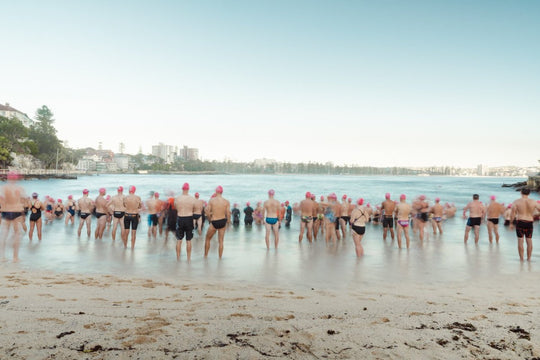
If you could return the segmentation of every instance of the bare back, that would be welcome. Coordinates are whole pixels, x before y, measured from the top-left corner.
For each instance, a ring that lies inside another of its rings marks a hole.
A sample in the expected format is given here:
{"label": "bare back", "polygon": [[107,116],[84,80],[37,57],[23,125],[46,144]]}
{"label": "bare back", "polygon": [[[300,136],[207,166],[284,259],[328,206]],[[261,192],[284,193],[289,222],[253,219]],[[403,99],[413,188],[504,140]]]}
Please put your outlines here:
{"label": "bare back", "polygon": [[230,202],[221,196],[218,195],[210,200],[207,207],[206,211],[211,221],[219,220],[224,219],[230,219],[230,213],[231,215],[230,206]]}
{"label": "bare back", "polygon": [[186,217],[193,216],[195,208],[196,199],[192,196],[187,194],[182,194],[176,198],[175,201],[175,206],[177,210],[177,213],[178,217]]}
{"label": "bare back", "polygon": [[315,212],[315,203],[313,200],[309,199],[305,199],[300,202],[300,207],[301,215],[304,216],[313,216],[314,210]]}
{"label": "bare back", "polygon": [[265,201],[263,207],[265,214],[266,212],[266,217],[275,218],[279,217],[278,216],[279,211],[280,207],[280,202],[275,199],[272,198]]}
{"label": "bare back", "polygon": [[124,205],[126,209],[126,213],[131,214],[138,214],[142,207],[142,201],[140,197],[134,194],[130,194],[124,198]]}
{"label": "bare back", "polygon": [[516,215],[516,219],[519,220],[529,221],[533,221],[533,215],[534,211],[537,206],[535,200],[527,198],[522,198],[517,200],[513,202],[512,208]]}

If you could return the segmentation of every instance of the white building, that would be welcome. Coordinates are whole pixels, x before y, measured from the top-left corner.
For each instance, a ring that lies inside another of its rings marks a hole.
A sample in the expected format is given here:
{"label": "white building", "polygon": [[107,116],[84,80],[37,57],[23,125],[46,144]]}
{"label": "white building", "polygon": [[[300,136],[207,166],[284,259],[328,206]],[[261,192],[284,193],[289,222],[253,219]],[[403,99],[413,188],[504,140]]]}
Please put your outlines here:
{"label": "white building", "polygon": [[114,159],[117,165],[119,171],[128,171],[129,169],[129,156],[124,154],[115,154]]}
{"label": "white building", "polygon": [[179,155],[182,159],[187,160],[198,160],[199,158],[198,149],[196,148],[188,148],[187,146],[183,146],[183,148],[179,150]]}
{"label": "white building", "polygon": [[26,114],[10,106],[8,102],[4,105],[0,104],[0,116],[2,116],[8,118],[15,118],[19,120],[23,123],[24,126],[29,127],[35,122],[29,118]]}
{"label": "white building", "polygon": [[487,165],[479,164],[477,167],[477,175],[480,176],[484,176],[488,175],[489,171],[489,169]]}
{"label": "white building", "polygon": [[157,144],[159,145],[153,145],[152,148],[152,155],[160,158],[164,160],[166,164],[170,164],[173,163],[176,157],[177,153],[175,147],[170,145],[166,145],[162,143]]}

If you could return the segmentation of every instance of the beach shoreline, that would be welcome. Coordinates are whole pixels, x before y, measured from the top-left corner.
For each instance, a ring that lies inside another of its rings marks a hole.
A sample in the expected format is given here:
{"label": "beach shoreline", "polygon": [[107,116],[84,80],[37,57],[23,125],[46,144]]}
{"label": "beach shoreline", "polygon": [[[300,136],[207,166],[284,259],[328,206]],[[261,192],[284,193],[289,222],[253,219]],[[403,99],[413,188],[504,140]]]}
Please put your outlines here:
{"label": "beach shoreline", "polygon": [[424,285],[420,283],[372,283],[348,289],[296,288],[245,284],[241,282],[197,282],[181,279],[166,282],[125,276],[68,274],[21,269],[17,264],[5,263],[0,266],[0,307],[3,315],[0,321],[0,356],[16,359],[131,358],[192,358],[248,359],[277,357],[298,359],[313,358],[425,358],[445,359],[466,358],[530,359],[540,358],[540,325],[540,294],[535,293],[537,276],[534,272],[523,272],[519,275],[498,275],[494,278]]}

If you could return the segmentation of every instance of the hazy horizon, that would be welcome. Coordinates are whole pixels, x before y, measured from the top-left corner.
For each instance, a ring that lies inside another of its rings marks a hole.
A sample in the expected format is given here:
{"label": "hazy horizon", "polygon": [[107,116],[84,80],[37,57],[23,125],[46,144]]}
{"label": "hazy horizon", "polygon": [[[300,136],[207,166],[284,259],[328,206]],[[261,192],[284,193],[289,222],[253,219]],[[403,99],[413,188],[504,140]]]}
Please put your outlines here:
{"label": "hazy horizon", "polygon": [[5,16],[0,24],[0,31],[5,34],[0,62],[0,100],[33,117],[37,108],[45,104],[54,112],[59,138],[76,148],[99,146],[117,152],[122,141],[128,153],[151,153],[151,146],[160,143],[198,148],[201,159],[243,161],[266,158],[282,162],[312,162],[384,167],[452,166],[472,169],[481,163],[490,166],[538,166],[539,153],[540,75],[539,68],[540,1],[412,1],[404,2],[332,1],[125,1],[52,1],[23,0],[1,4]]}

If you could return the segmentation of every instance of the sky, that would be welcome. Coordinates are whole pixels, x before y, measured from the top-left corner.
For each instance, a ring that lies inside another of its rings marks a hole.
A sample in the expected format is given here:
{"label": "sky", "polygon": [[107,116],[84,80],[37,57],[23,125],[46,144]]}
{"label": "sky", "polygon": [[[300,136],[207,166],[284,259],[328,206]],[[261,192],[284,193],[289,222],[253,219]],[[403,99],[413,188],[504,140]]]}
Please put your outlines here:
{"label": "sky", "polygon": [[540,151],[540,1],[460,1],[262,0],[233,1],[39,0],[0,0],[2,19],[0,23],[0,101],[34,117],[36,109],[46,104],[54,113],[58,137],[74,148],[102,146],[117,152],[122,141],[128,153],[150,153],[153,144],[196,147],[202,159],[244,161],[265,158],[289,162],[326,162],[372,166],[454,166],[499,165],[538,166]]}

